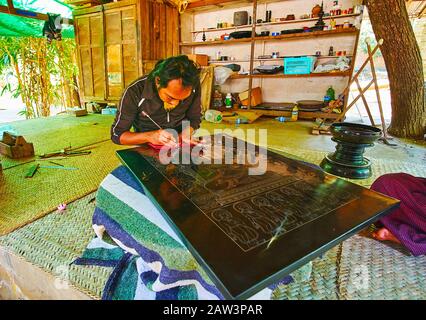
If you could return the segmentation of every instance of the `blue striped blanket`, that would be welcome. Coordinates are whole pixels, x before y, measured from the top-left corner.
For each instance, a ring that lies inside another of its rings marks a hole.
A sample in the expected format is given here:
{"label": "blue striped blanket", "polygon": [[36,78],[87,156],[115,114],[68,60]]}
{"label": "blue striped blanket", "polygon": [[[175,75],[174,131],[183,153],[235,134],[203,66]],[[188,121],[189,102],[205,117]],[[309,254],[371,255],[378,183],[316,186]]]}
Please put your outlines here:
{"label": "blue striped blanket", "polygon": [[[73,263],[81,265],[96,265],[114,268],[103,292],[102,299],[132,300],[137,299],[166,299],[170,300],[207,299],[223,299],[222,295],[180,239],[146,195],[137,181],[124,166],[120,166],[105,178],[101,184],[96,197],[96,207],[93,218],[93,226],[96,236],[89,244],[83,254]],[[266,288],[255,295],[252,299],[270,299],[274,290],[281,284],[287,284],[293,281],[292,276],[287,276],[280,282]]]}

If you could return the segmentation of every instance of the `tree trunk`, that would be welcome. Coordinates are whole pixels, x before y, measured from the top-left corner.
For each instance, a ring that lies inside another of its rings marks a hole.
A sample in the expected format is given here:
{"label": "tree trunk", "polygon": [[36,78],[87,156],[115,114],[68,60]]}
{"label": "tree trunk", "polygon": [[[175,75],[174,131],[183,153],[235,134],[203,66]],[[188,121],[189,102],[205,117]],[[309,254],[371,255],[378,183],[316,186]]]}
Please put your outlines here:
{"label": "tree trunk", "polygon": [[381,50],[386,65],[390,86],[392,110],[392,120],[388,131],[393,135],[400,137],[423,138],[425,132],[426,122],[425,95],[425,88],[421,54],[408,15],[404,0],[369,0],[366,1],[373,29],[377,40],[382,39],[384,40]]}

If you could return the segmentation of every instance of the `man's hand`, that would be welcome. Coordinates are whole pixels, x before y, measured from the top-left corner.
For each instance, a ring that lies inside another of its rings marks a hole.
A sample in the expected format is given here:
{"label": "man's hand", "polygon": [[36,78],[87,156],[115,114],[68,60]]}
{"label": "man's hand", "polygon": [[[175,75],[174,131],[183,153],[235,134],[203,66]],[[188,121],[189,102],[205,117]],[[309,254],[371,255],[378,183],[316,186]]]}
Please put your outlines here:
{"label": "man's hand", "polygon": [[173,135],[169,132],[165,130],[157,130],[155,131],[149,132],[149,142],[156,145],[163,145],[171,147],[176,147],[177,143]]}
{"label": "man's hand", "polygon": [[186,144],[195,145],[199,144],[199,140],[194,138],[193,138],[192,134],[194,131],[195,130],[191,127],[186,127],[179,135],[179,139],[182,144]]}

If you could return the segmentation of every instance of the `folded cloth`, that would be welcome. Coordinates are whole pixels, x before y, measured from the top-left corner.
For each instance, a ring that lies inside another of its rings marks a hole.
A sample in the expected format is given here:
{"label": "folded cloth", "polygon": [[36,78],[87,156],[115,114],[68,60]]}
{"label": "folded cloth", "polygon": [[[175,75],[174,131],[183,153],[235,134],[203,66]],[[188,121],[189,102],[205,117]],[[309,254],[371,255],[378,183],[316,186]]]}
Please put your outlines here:
{"label": "folded cloth", "polygon": [[401,201],[399,208],[396,209],[384,217],[379,220],[414,256],[426,254],[426,178],[416,177],[403,173],[397,173],[395,174],[387,174],[380,177],[372,184],[371,189],[397,199]]}
{"label": "folded cloth", "polygon": [[[73,262],[80,265],[98,265],[114,268],[103,292],[102,299],[223,299],[222,295],[205,272],[166,221],[154,205],[145,194],[142,187],[125,167],[121,166],[106,177],[101,184],[97,194],[95,211],[93,218],[93,227],[97,236],[89,243],[82,257]],[[287,276],[279,282],[264,289],[253,297],[257,299],[270,299],[273,291],[279,284],[285,284],[293,281],[292,276]]]}

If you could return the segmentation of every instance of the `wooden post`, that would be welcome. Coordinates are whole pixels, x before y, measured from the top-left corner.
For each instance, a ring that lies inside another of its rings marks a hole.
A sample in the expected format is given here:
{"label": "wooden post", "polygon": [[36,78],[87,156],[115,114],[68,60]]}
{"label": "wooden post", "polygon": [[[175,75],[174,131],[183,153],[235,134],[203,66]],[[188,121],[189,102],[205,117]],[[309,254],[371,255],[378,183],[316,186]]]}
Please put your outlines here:
{"label": "wooden post", "polygon": [[366,99],[363,92],[358,79],[357,77],[355,80],[357,87],[359,91],[360,97],[361,97],[368,115],[372,125],[375,126],[374,120],[372,116],[371,112]]}
{"label": "wooden post", "polygon": [[254,57],[255,43],[256,29],[257,9],[257,0],[253,0],[253,11],[252,24],[251,45],[250,62],[249,81],[248,100],[248,104],[247,108],[250,109],[251,107],[251,97],[253,78],[252,76],[253,74]]}
{"label": "wooden post", "polygon": [[361,96],[362,95],[369,89],[374,82],[373,79],[365,88],[360,91],[360,95],[359,95],[351,102],[347,108],[343,110],[343,111],[334,122],[339,122],[345,115],[350,109],[358,100]]}
{"label": "wooden post", "polygon": [[[370,53],[370,54],[369,58],[367,58],[359,69],[358,71],[349,82],[348,86],[343,90],[343,96],[349,95],[350,87],[355,81],[358,81],[358,78],[361,73],[367,65],[377,51],[383,43],[383,41],[381,38],[376,46]],[[339,116],[334,122],[334,123],[339,122],[354,104],[360,97],[361,96],[357,96],[351,103],[350,105],[343,109],[343,112]],[[374,80],[372,80],[363,91],[362,89],[361,94],[362,96],[366,91],[374,82]]]}
{"label": "wooden post", "polygon": [[383,135],[385,142],[388,139],[385,121],[383,111],[380,94],[375,70],[375,66],[373,58],[373,56],[370,44],[366,39],[367,48],[369,56],[371,70],[375,87],[375,88],[380,115],[382,124],[383,131]]}

